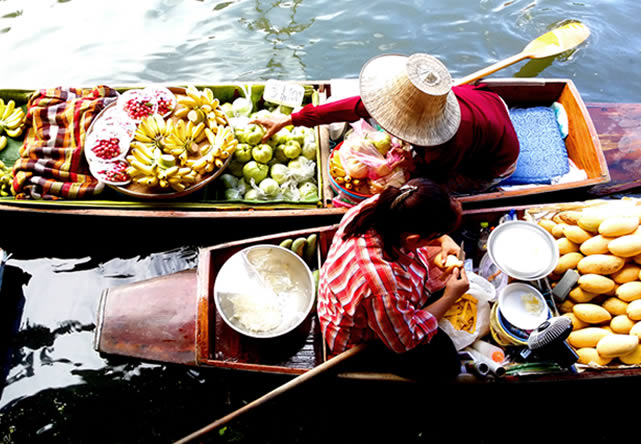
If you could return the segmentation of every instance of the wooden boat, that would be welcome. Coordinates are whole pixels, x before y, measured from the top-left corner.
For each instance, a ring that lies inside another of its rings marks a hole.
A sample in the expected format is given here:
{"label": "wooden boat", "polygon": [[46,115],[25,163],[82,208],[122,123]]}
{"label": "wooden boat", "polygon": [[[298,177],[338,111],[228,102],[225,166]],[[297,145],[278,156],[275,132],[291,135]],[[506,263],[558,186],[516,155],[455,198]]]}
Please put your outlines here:
{"label": "wooden boat", "polygon": [[[309,228],[226,243],[201,249],[197,268],[136,283],[105,289],[101,295],[97,317],[94,348],[101,353],[126,356],[138,359],[203,367],[210,367],[266,373],[300,375],[327,361],[328,355],[316,317],[313,312],[301,326],[287,335],[274,339],[255,339],[240,334],[225,324],[216,309],[213,298],[216,277],[221,267],[230,256],[245,247],[257,244],[277,244],[286,239],[317,233],[319,238],[317,256],[312,267],[320,266],[326,256],[336,225]],[[556,381],[641,376],[641,368],[614,368],[589,369],[579,372],[551,368],[531,374],[521,371],[508,372],[501,380],[511,382],[538,380],[552,380]],[[482,220],[497,226],[503,216],[511,212],[521,219],[532,207],[523,206],[514,208],[499,207],[494,209],[466,210],[460,231],[452,235],[456,239],[477,228]],[[345,378],[409,381],[396,375],[369,368],[350,367],[347,363],[347,369],[338,375]],[[487,380],[462,373],[460,382],[482,382]]]}
{"label": "wooden boat", "polygon": [[[502,95],[510,106],[524,106],[549,105],[555,101],[562,103],[568,113],[570,132],[566,142],[568,155],[577,167],[585,171],[587,178],[574,182],[533,186],[529,188],[498,191],[461,197],[464,205],[471,208],[477,206],[495,206],[514,198],[521,203],[542,198],[549,200],[565,192],[586,193],[591,190],[603,194],[641,185],[634,165],[639,162],[635,142],[641,139],[641,104],[585,104],[573,82],[567,79],[516,79],[506,78],[483,81],[492,89]],[[196,193],[184,199],[156,202],[106,194],[103,200],[17,200],[10,197],[0,199],[0,211],[18,216],[32,213],[39,214],[89,215],[123,217],[216,218],[274,217],[336,215],[340,216],[346,210],[332,205],[334,194],[329,185],[328,172],[324,164],[330,153],[329,130],[325,125],[318,127],[320,196],[315,206],[278,203],[236,205],[214,200],[201,193]],[[357,80],[305,81],[313,87],[321,103],[332,98],[357,93]],[[0,97],[28,97],[29,90],[0,90]]]}

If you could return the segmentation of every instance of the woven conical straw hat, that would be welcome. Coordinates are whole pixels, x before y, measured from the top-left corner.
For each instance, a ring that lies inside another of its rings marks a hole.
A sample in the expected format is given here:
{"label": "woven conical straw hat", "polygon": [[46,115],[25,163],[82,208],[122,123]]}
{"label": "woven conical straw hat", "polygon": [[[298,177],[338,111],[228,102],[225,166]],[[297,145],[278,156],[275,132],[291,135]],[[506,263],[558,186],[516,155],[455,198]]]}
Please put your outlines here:
{"label": "woven conical straw hat", "polygon": [[382,55],[370,59],[361,70],[359,82],[361,98],[366,109],[382,128],[391,134],[408,143],[420,146],[433,146],[442,144],[452,138],[458,129],[460,122],[460,108],[457,100],[451,89],[452,80],[448,70],[439,60],[432,56],[420,53],[409,56],[397,54]]}

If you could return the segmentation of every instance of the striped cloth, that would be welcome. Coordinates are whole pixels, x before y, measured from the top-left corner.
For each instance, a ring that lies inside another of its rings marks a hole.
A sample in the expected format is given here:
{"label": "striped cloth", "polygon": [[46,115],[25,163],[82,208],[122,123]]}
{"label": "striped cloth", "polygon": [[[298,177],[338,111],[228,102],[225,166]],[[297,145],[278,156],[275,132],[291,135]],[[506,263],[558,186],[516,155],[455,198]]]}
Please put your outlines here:
{"label": "striped cloth", "polygon": [[117,98],[117,90],[104,86],[98,86],[92,89],[66,88],[43,89],[34,93],[28,103],[25,140],[20,152],[20,157],[14,165],[14,174],[13,189],[17,198],[58,199],[64,198],[73,199],[93,196],[101,192],[105,186],[91,176],[83,152],[86,133],[94,117]]}

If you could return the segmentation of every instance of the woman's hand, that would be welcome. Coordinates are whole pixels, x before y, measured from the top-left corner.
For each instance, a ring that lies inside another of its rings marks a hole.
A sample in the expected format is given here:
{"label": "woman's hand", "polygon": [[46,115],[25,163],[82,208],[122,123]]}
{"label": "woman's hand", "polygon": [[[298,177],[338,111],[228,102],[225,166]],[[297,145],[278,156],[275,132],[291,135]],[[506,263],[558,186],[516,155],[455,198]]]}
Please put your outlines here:
{"label": "woman's hand", "polygon": [[443,298],[446,299],[451,300],[451,303],[456,302],[455,301],[469,290],[469,282],[464,268],[462,267],[460,268],[454,268],[451,275],[447,281]]}
{"label": "woman's hand", "polygon": [[259,117],[249,122],[261,125],[265,130],[265,134],[263,137],[262,141],[265,142],[271,137],[275,134],[281,129],[292,124],[291,116],[289,115],[272,114],[266,117]]}
{"label": "woman's hand", "polygon": [[460,252],[460,248],[449,235],[444,235],[436,239],[436,243],[440,244],[441,250],[440,256],[442,263],[437,265],[444,269],[446,259],[449,255],[453,255],[458,257]]}

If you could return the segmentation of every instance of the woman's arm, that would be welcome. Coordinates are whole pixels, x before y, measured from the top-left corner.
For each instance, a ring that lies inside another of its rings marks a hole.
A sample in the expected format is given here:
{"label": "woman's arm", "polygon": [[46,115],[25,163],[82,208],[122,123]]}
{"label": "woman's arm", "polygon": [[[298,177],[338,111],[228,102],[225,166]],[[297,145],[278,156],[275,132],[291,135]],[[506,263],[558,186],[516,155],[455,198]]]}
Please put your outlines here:
{"label": "woman's arm", "polygon": [[339,100],[320,105],[307,105],[300,110],[289,115],[274,115],[255,119],[251,123],[259,123],[266,131],[262,141],[266,141],[281,129],[289,125],[310,127],[337,122],[353,122],[363,118],[370,118],[359,96],[355,96],[348,98]]}

